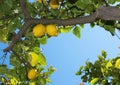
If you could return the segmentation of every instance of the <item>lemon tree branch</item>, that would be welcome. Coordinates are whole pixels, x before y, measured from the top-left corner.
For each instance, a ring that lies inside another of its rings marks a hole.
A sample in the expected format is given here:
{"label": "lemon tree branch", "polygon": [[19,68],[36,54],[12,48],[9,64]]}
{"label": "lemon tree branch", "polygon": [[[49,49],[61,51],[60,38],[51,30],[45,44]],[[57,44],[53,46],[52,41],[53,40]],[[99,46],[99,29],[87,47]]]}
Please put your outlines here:
{"label": "lemon tree branch", "polygon": [[25,17],[25,22],[22,27],[21,29],[16,36],[12,41],[10,45],[5,49],[4,48],[4,52],[10,51],[13,47],[18,41],[26,31],[28,27],[32,24],[39,24],[37,23],[46,24],[53,24],[64,25],[62,26],[66,25],[70,25],[81,24],[90,23],[94,22],[99,19],[108,20],[120,20],[120,9],[116,7],[112,7],[108,6],[109,7],[103,6],[96,10],[97,11],[87,16],[80,16],[75,18],[65,19],[35,19],[30,17],[29,13],[26,8],[25,3],[23,0],[20,0],[22,10],[23,10]]}

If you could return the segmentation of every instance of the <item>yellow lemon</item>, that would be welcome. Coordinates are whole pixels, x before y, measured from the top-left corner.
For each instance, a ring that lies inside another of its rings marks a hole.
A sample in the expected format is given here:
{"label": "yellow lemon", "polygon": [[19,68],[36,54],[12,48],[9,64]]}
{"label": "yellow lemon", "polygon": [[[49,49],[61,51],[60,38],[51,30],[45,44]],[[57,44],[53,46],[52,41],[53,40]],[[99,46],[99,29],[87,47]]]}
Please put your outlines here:
{"label": "yellow lemon", "polygon": [[59,1],[57,0],[50,0],[50,7],[53,9],[57,9],[59,6]]}
{"label": "yellow lemon", "polygon": [[56,25],[54,24],[49,24],[51,25],[47,25],[46,28],[46,33],[51,36],[57,36],[58,34],[58,29]]}
{"label": "yellow lemon", "polygon": [[47,0],[38,0],[39,3],[44,3],[45,5],[46,1]]}
{"label": "yellow lemon", "polygon": [[30,80],[32,80],[36,78],[38,74],[36,69],[32,69],[28,71],[28,75],[27,75]]}
{"label": "yellow lemon", "polygon": [[30,52],[29,55],[30,53],[30,62],[31,66],[36,66],[39,62],[40,58],[39,55],[34,52]]}
{"label": "yellow lemon", "polygon": [[41,24],[36,25],[33,29],[33,32],[34,36],[39,37],[44,35],[45,33],[45,26]]}
{"label": "yellow lemon", "polygon": [[115,64],[115,68],[116,68],[120,69],[120,59],[117,59]]}

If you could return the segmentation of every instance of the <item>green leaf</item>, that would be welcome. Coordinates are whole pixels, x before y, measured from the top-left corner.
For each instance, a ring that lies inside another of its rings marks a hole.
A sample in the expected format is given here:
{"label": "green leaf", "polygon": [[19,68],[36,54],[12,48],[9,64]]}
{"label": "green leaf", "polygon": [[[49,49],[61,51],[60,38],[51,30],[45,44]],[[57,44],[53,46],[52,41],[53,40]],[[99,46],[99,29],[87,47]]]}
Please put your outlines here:
{"label": "green leaf", "polygon": [[49,71],[45,72],[45,74],[48,78],[51,74],[54,74],[52,73],[56,71],[55,67],[54,69],[53,66],[50,66],[47,70]]}
{"label": "green leaf", "polygon": [[77,71],[75,75],[81,75],[82,72],[81,71]]}
{"label": "green leaf", "polygon": [[[14,66],[20,66],[21,65],[20,61],[15,57],[17,56],[11,55],[10,58],[10,64]],[[18,55],[17,57],[19,57]]]}
{"label": "green leaf", "polygon": [[75,3],[78,8],[85,9],[87,5],[86,2],[88,1],[79,0]]}
{"label": "green leaf", "polygon": [[105,30],[109,31],[111,34],[112,35],[114,36],[115,31],[115,27],[110,25],[104,25]]}
{"label": "green leaf", "polygon": [[84,24],[80,24],[80,27],[83,28],[84,28]]}
{"label": "green leaf", "polygon": [[40,53],[39,56],[39,62],[42,66],[46,66],[47,64],[46,59],[44,55]]}
{"label": "green leaf", "polygon": [[1,29],[0,28],[0,33],[1,37],[0,35],[0,41],[4,43],[8,42],[7,41],[7,29],[5,28]]}
{"label": "green leaf", "polygon": [[95,10],[95,8],[93,4],[88,4],[86,7],[85,11],[88,13],[90,13]]}
{"label": "green leaf", "polygon": [[46,85],[46,80],[43,78],[41,78],[40,81],[42,85]]}
{"label": "green leaf", "polygon": [[84,66],[80,66],[79,71],[76,72],[76,75],[81,75],[83,67]]}
{"label": "green leaf", "polygon": [[47,36],[43,36],[42,38],[39,38],[40,43],[44,45],[47,44]]}
{"label": "green leaf", "polygon": [[73,30],[72,33],[78,38],[80,38],[80,27],[76,26]]}
{"label": "green leaf", "polygon": [[119,23],[115,26],[118,28],[120,28],[120,23]]}
{"label": "green leaf", "polygon": [[0,65],[0,76],[2,74],[6,74],[7,70],[7,66],[5,65]]}
{"label": "green leaf", "polygon": [[65,29],[63,26],[60,28],[60,32],[65,33],[67,33],[71,31],[72,27],[73,26],[65,26]]}
{"label": "green leaf", "polygon": [[90,83],[91,84],[96,84],[94,83],[98,82],[99,78],[95,78],[91,80]]}
{"label": "green leaf", "polygon": [[33,52],[38,53],[40,52],[40,48],[38,47],[34,47],[32,48]]}
{"label": "green leaf", "polygon": [[120,0],[116,0],[119,2],[120,2]]}
{"label": "green leaf", "polygon": [[108,3],[113,4],[117,1],[115,0],[108,0]]}
{"label": "green leaf", "polygon": [[93,28],[95,25],[95,23],[90,23],[90,26]]}
{"label": "green leaf", "polygon": [[107,54],[105,50],[102,50],[102,55],[105,59],[107,55]]}

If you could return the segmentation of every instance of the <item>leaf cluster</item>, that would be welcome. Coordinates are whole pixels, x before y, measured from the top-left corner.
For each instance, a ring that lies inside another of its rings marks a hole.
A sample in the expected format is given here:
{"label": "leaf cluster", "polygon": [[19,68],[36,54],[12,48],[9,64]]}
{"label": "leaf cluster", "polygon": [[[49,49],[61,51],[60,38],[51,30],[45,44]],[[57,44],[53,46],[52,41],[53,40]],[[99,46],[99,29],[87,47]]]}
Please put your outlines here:
{"label": "leaf cluster", "polygon": [[118,67],[116,67],[117,60],[120,59],[120,58],[119,56],[115,58],[111,59],[107,59],[107,53],[103,50],[101,53],[101,55],[98,55],[98,60],[97,60],[94,62],[87,61],[85,65],[86,66],[80,66],[80,68],[76,73],[76,75],[80,75],[83,82],[87,82],[92,84],[95,85],[112,85],[110,84],[115,85],[119,85],[120,83],[119,79],[120,77],[120,71]]}

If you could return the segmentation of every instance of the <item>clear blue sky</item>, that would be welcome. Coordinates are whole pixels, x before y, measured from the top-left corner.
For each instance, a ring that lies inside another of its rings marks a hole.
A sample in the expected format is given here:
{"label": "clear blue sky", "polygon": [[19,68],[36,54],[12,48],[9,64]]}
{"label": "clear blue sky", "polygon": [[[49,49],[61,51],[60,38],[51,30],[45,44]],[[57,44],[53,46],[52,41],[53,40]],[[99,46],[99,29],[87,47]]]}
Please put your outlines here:
{"label": "clear blue sky", "polygon": [[97,55],[101,53],[101,50],[106,50],[108,54],[108,58],[112,58],[117,56],[117,55],[120,51],[120,49],[118,48],[120,45],[120,41],[115,35],[114,37],[108,32],[104,30],[104,29],[97,26],[93,28],[92,29],[89,25],[85,25],[85,26],[84,30],[83,28],[81,34],[81,38],[79,39],[75,37],[72,33],[65,34],[63,33],[61,34],[57,37],[53,37],[49,39],[47,44],[43,46],[41,46],[44,50],[43,52],[47,59],[48,65],[52,65],[58,70],[51,76],[52,82],[52,83],[47,85],[79,85],[80,81],[81,83],[80,77],[75,75],[75,73],[79,68],[81,65],[85,65],[85,62],[88,60],[93,62],[94,61],[97,59]]}

